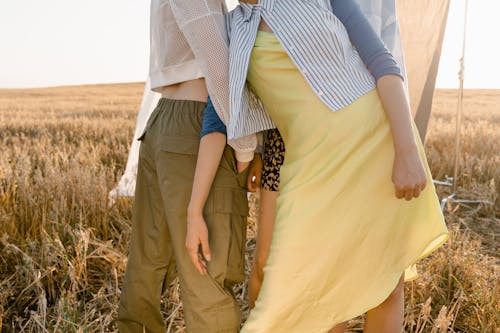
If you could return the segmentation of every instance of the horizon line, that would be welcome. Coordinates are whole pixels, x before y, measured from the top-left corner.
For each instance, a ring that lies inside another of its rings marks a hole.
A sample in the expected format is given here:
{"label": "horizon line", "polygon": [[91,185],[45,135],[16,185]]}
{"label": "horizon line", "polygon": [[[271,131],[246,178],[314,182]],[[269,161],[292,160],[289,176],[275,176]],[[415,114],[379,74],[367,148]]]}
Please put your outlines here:
{"label": "horizon line", "polygon": [[[112,85],[116,85],[139,84],[145,84],[145,81],[123,81],[121,82],[100,82],[86,83],[64,84],[41,86],[43,85],[37,86],[26,86],[4,87],[0,86],[0,90],[22,90],[45,89],[55,88],[74,87],[89,86]],[[500,87],[464,87],[464,90],[500,90]],[[442,87],[436,86],[434,90],[438,89],[449,90],[458,90],[460,87],[440,86]]]}

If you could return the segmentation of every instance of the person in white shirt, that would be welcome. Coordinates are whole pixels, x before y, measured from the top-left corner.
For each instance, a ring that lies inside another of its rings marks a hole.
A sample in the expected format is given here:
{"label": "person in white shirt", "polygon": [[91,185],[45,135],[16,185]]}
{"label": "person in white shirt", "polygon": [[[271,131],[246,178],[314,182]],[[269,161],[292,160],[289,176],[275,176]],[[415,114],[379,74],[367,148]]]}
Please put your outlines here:
{"label": "person in white shirt", "polygon": [[[200,139],[205,110],[213,110],[213,105],[221,120],[227,121],[229,99],[228,78],[228,50],[225,20],[226,7],[223,0],[151,0],[151,40],[150,77],[151,89],[163,95],[138,139],[141,141],[133,213],[129,256],[118,311],[118,328],[121,333],[166,332],[160,308],[162,293],[178,275],[187,331],[191,333],[236,333],[240,326],[240,309],[233,295],[232,286],[244,280],[244,254],[248,206],[245,186],[246,172],[238,173],[233,149],[226,145],[226,136],[216,132],[207,134]],[[207,238],[201,240],[202,252],[197,253],[203,260],[203,274],[199,274],[191,263],[185,244],[188,226],[187,213],[199,150],[210,153],[216,146],[213,142],[222,142],[219,158],[215,161],[213,186],[209,185],[203,214],[206,221],[205,228],[211,232],[210,242]],[[237,158],[246,162],[254,156],[243,153]],[[234,141],[244,147],[247,140]],[[209,92],[213,103],[206,104]],[[211,252],[207,252],[209,243]]]}

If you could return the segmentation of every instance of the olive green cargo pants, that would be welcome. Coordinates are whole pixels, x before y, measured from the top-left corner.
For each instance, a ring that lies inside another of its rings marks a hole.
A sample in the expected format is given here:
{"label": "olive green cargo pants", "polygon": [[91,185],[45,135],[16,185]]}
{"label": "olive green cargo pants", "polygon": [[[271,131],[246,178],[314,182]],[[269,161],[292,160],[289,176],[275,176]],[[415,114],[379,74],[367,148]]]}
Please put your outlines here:
{"label": "olive green cargo pants", "polygon": [[177,274],[179,278],[185,318],[188,333],[238,332],[240,323],[240,312],[232,291],[233,284],[244,280],[244,260],[248,206],[245,185],[246,173],[238,174],[232,149],[227,145],[203,213],[208,226],[212,260],[208,264],[208,276],[199,275],[191,262],[185,246],[187,223],[187,209],[191,193],[199,145],[199,136],[205,104],[201,102],[161,99],[157,107],[150,117],[141,141],[132,226],[130,250],[119,307],[118,324],[121,333],[140,333],[145,332],[164,333],[166,329],[160,310],[160,297]]}

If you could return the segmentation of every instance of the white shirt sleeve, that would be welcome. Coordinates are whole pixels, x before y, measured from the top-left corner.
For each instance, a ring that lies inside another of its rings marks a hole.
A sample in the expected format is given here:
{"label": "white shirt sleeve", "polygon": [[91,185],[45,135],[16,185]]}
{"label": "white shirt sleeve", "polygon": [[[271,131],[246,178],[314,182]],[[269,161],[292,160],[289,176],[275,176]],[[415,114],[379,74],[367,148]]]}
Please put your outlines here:
{"label": "white shirt sleeve", "polygon": [[[170,0],[173,13],[177,23],[191,48],[204,75],[208,91],[217,113],[226,127],[229,122],[229,59],[228,36],[226,28],[225,16],[227,9],[224,1],[206,0]],[[244,162],[252,160],[257,143],[255,136],[250,136],[237,139],[230,142],[235,151],[237,160]]]}

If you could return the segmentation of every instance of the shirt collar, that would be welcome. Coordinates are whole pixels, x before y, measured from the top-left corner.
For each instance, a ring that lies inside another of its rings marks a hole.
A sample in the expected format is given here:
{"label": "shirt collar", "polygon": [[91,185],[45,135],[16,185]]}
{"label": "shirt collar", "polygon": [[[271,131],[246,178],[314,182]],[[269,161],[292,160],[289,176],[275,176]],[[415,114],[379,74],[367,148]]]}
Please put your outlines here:
{"label": "shirt collar", "polygon": [[256,10],[260,10],[260,7],[261,8],[265,9],[268,13],[272,12],[274,5],[275,0],[259,0],[259,4],[252,4],[244,2],[240,2],[240,5],[243,11],[243,16],[245,21],[249,21],[255,9]]}

